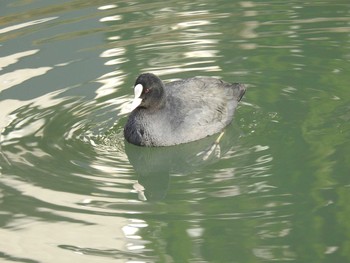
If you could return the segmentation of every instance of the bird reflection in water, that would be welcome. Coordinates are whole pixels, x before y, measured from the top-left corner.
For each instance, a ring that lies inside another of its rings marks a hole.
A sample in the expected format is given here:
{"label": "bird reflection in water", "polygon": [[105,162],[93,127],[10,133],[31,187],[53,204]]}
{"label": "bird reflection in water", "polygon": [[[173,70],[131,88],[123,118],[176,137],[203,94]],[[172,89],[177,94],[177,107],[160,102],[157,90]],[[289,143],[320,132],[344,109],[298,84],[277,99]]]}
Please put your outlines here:
{"label": "bird reflection in water", "polygon": [[125,142],[125,151],[138,177],[138,181],[133,185],[138,194],[138,198],[143,201],[158,201],[165,198],[170,184],[170,175],[174,174],[181,175],[186,175],[201,169],[218,161],[226,155],[234,153],[234,148],[239,146],[237,145],[241,133],[235,124],[231,124],[225,129],[224,133],[214,135],[194,142],[167,147],[141,147]]}

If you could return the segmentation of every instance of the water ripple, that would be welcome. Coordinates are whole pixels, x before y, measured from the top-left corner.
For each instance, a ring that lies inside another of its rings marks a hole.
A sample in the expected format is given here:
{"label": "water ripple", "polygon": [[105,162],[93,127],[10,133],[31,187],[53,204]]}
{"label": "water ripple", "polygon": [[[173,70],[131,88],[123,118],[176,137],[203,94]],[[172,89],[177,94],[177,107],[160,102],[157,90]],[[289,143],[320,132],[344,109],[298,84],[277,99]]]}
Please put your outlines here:
{"label": "water ripple", "polygon": [[49,18],[45,18],[31,21],[7,27],[0,29],[0,34],[8,33],[9,32],[20,29],[31,26],[47,22],[59,18],[57,17],[47,17]]}
{"label": "water ripple", "polygon": [[[346,211],[349,182],[343,175],[346,170],[346,147],[349,115],[346,66],[350,56],[346,49],[350,22],[346,3],[251,1],[136,2],[78,1],[52,4],[46,1],[11,1],[2,5],[0,23],[1,56],[0,61],[0,131],[0,201],[2,208],[0,213],[1,259],[9,261],[38,262],[94,261],[185,262],[231,262],[233,258],[239,262],[296,260],[301,262],[346,261],[340,254],[346,247],[346,236],[335,235],[348,227]],[[227,81],[247,83],[248,93],[237,110],[233,124],[227,128],[218,148],[209,155],[205,154],[215,140],[215,136],[190,144],[177,147],[147,149],[124,143],[123,128],[135,78],[143,71],[151,71],[162,76],[165,81],[197,75],[214,75]],[[332,239],[325,242],[321,237],[333,232]]]}

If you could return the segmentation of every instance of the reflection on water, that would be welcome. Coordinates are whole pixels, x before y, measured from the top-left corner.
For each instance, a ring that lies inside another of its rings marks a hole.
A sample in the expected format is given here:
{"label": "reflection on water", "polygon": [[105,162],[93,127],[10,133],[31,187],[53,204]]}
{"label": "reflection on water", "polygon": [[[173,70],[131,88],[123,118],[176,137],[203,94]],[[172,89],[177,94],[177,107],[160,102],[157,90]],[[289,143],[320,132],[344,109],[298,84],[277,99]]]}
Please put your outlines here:
{"label": "reflection on water", "polygon": [[143,148],[126,143],[125,148],[129,161],[132,165],[135,172],[138,176],[138,182],[133,186],[138,192],[140,200],[149,200],[156,201],[161,200],[165,197],[168,190],[170,177],[171,174],[184,175],[190,174],[218,161],[222,158],[228,158],[227,153],[236,153],[233,149],[239,137],[239,132],[231,125],[225,132],[224,136],[217,142],[219,135],[215,135],[196,142],[170,147],[151,148],[145,147]]}
{"label": "reflection on water", "polygon": [[[4,3],[0,11],[0,90],[1,94],[0,109],[1,148],[0,161],[0,259],[11,262],[65,262],[69,260],[95,262],[253,262],[261,261],[348,262],[348,224],[349,180],[347,176],[349,168],[349,77],[347,73],[349,58],[349,4],[317,1],[311,3],[244,1],[146,2],[70,1],[63,3],[20,1]],[[237,110],[233,124],[227,128],[219,145],[215,145],[216,136],[188,144],[164,148],[143,148],[125,143],[122,133],[134,81],[138,73],[152,71],[167,81],[197,75],[217,76],[228,81],[248,84],[248,92]]]}

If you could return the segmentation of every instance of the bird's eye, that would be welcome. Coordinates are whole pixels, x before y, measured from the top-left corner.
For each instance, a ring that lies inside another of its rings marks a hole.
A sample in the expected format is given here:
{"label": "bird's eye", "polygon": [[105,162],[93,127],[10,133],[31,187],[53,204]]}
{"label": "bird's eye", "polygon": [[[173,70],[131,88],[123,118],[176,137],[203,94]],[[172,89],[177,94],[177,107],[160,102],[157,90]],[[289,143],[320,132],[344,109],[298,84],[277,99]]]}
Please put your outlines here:
{"label": "bird's eye", "polygon": [[150,92],[150,89],[148,88],[146,88],[144,92],[146,93],[146,94]]}

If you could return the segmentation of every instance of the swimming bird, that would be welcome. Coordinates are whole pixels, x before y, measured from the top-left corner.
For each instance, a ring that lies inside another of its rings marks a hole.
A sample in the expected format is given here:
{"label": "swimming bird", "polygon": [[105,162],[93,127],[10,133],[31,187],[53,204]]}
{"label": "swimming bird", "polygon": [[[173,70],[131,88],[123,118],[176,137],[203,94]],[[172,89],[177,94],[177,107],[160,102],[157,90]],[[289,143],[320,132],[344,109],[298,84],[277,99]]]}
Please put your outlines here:
{"label": "swimming bird", "polygon": [[204,77],[195,77],[178,80],[164,84],[160,78],[151,73],[144,73],[137,77],[134,87],[134,99],[131,105],[132,111],[129,116],[126,124],[124,128],[124,137],[130,143],[141,146],[170,146],[194,141],[220,132],[232,121],[235,109],[238,103],[242,98],[246,90],[244,84],[234,83],[232,84],[216,78]]}

